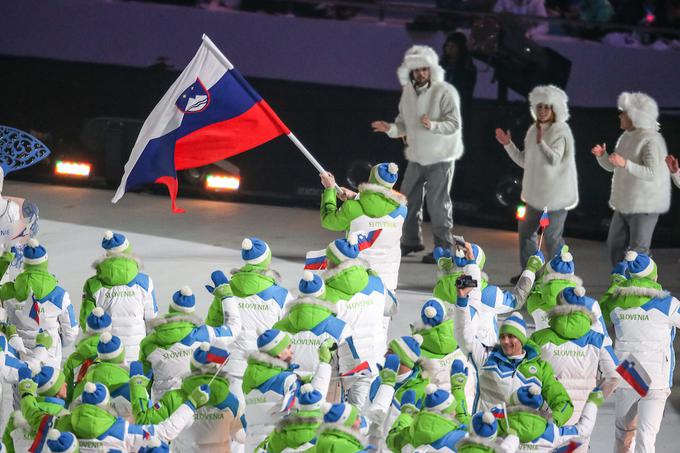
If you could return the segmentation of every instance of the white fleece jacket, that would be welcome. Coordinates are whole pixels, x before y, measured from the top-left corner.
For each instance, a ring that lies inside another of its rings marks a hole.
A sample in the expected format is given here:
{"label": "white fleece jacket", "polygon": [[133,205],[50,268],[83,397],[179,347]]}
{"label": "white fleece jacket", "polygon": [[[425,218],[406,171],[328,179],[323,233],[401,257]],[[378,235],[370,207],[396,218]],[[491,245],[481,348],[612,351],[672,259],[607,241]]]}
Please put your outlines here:
{"label": "white fleece jacket", "polygon": [[597,158],[598,163],[606,170],[613,173],[611,192],[609,203],[612,209],[617,210],[624,214],[647,213],[666,213],[670,207],[671,188],[670,183],[670,173],[665,162],[667,151],[665,140],[659,132],[651,129],[635,129],[631,131],[624,131],[618,140],[615,151],[627,160],[625,168],[615,167],[609,162],[607,152]]}
{"label": "white fleece jacket", "polygon": [[574,139],[568,124],[563,122],[557,122],[544,128],[541,142],[536,144],[536,124],[529,127],[524,142],[524,151],[520,151],[512,141],[504,147],[514,162],[524,169],[521,199],[537,211],[547,207],[549,211],[564,209],[570,210],[576,207],[579,201]]}
{"label": "white fleece jacket", "polygon": [[[462,122],[460,112],[460,98],[456,89],[448,83],[433,81],[429,86],[416,90],[411,83],[404,84],[399,105],[399,114],[386,133],[391,138],[406,137],[407,145],[405,151],[406,159],[422,165],[429,165],[441,162],[454,161],[460,158],[463,153],[462,130]],[[427,129],[421,122],[421,118],[425,113],[431,121],[431,128]]]}

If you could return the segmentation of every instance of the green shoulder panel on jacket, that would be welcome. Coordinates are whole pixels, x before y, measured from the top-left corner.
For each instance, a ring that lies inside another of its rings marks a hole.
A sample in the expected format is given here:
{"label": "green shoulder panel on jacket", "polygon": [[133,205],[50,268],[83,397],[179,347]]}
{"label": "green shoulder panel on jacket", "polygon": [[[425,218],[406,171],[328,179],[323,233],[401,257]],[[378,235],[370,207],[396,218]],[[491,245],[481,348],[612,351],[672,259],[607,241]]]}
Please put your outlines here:
{"label": "green shoulder panel on jacket", "polygon": [[409,431],[414,421],[414,416],[407,413],[402,413],[397,418],[390,429],[386,439],[387,447],[394,453],[401,453],[403,447],[410,442],[410,435]]}
{"label": "green shoulder panel on jacket", "polygon": [[0,288],[0,300],[4,301],[7,300],[15,298],[15,295],[14,282],[5,282]]}
{"label": "green shoulder panel on jacket", "polygon": [[79,314],[79,322],[81,330],[86,331],[87,327],[86,320],[94,308],[96,303],[94,296],[95,293],[104,287],[102,283],[97,277],[91,277],[84,283],[81,306]]}
{"label": "green shoulder panel on jacket", "polygon": [[65,377],[65,381],[67,384],[67,403],[71,402],[73,398],[74,384],[76,376],[74,374],[75,369],[83,364],[87,360],[94,360],[97,356],[97,345],[99,341],[99,335],[94,335],[82,339],[77,345],[75,350],[68,358],[64,365],[63,370]]}
{"label": "green shoulder panel on jacket", "polygon": [[568,393],[562,384],[556,378],[551,365],[547,362],[539,358],[540,368],[540,378],[542,385],[542,396],[552,411],[553,419],[558,426],[564,426],[571,417],[574,410],[574,406]]}

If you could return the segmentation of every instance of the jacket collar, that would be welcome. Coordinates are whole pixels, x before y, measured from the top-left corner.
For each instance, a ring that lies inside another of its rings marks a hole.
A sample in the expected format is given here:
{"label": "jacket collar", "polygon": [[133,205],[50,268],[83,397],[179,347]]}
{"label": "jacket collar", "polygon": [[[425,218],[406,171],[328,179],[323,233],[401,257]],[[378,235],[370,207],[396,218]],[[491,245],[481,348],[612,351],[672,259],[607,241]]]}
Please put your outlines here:
{"label": "jacket collar", "polygon": [[161,325],[177,322],[187,322],[199,326],[203,325],[204,323],[201,319],[194,315],[190,314],[178,314],[178,315],[158,317],[151,320],[148,323],[149,328],[155,328]]}
{"label": "jacket collar", "polygon": [[359,259],[351,259],[343,262],[331,269],[325,270],[321,277],[326,281],[331,279],[347,269],[355,266],[359,266],[368,269],[369,265],[367,261],[357,258]]}
{"label": "jacket collar", "polygon": [[569,281],[574,283],[578,286],[583,286],[583,280],[575,275],[552,272],[547,274],[542,277],[542,283],[546,283],[553,280],[564,280]]}
{"label": "jacket collar", "polygon": [[651,288],[635,286],[629,286],[625,287],[620,287],[616,288],[613,292],[613,297],[631,296],[635,296],[657,298],[661,299],[669,297],[671,295],[668,291]]}
{"label": "jacket collar", "polygon": [[294,300],[286,304],[286,307],[284,312],[284,316],[288,315],[292,310],[295,307],[303,305],[312,305],[321,307],[331,311],[332,314],[337,315],[337,305],[333,303],[324,300],[309,296],[304,296]]}
{"label": "jacket collar", "polygon": [[394,190],[375,184],[367,182],[360,184],[358,188],[359,192],[369,191],[379,193],[389,199],[401,205],[406,205],[407,201],[406,197],[402,194]]}
{"label": "jacket collar", "polygon": [[288,363],[280,359],[276,358],[264,353],[258,351],[250,354],[249,357],[251,359],[258,362],[273,366],[273,367],[280,368],[283,370],[287,370],[291,367]]}

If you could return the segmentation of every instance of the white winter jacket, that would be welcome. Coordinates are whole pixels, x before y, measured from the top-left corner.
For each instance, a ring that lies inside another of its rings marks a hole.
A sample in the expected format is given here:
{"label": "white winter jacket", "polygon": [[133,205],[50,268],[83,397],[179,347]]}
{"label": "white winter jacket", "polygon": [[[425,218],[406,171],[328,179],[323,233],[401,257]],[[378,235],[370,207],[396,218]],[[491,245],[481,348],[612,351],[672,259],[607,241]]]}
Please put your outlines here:
{"label": "white winter jacket", "polygon": [[[460,113],[460,98],[456,89],[451,85],[445,82],[432,81],[429,86],[417,91],[410,82],[403,86],[401,99],[399,105],[399,114],[387,132],[390,138],[406,137],[407,145],[405,151],[406,159],[422,165],[427,165],[459,159],[463,155],[462,126],[462,121]],[[422,125],[421,118],[425,113],[431,119],[431,126],[429,130]]]}
{"label": "white winter jacket", "polygon": [[514,162],[524,169],[521,199],[536,210],[542,210],[546,207],[551,211],[565,209],[569,210],[575,208],[579,201],[574,139],[568,124],[564,122],[557,122],[548,126],[542,125],[543,131],[542,141],[537,145],[536,140],[536,124],[532,124],[528,129],[524,142],[524,150],[520,151],[512,141],[504,147]]}
{"label": "white winter jacket", "polygon": [[651,129],[636,129],[631,131],[624,131],[618,140],[615,151],[628,161],[624,168],[614,166],[609,162],[607,152],[597,158],[598,163],[606,170],[613,173],[611,192],[609,203],[611,208],[624,214],[647,213],[666,213],[670,207],[670,173],[664,159],[668,155],[665,140],[659,132]]}

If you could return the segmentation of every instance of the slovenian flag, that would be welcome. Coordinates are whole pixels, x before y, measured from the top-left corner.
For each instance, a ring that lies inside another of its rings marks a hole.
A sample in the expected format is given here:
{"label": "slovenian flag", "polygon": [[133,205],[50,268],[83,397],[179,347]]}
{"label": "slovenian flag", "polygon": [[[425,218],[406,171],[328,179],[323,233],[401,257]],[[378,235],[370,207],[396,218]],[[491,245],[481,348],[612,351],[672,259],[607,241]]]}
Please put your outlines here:
{"label": "slovenian flag", "polygon": [[616,370],[629,385],[635,389],[640,396],[645,397],[649,390],[649,386],[651,382],[651,378],[641,365],[631,353],[627,358],[620,363]]}
{"label": "slovenian flag", "polygon": [[40,312],[40,307],[38,299],[37,299],[32,294],[32,302],[29,313],[29,317],[35,321],[39,326],[40,324],[40,318],[39,314]]}
{"label": "slovenian flag", "polygon": [[572,453],[576,451],[582,444],[583,446],[583,442],[574,441],[570,441],[570,442],[554,450],[553,453]]}
{"label": "slovenian flag", "polygon": [[49,415],[46,415],[42,417],[35,437],[28,451],[32,453],[38,453],[42,452],[45,446],[47,439],[47,435],[53,424],[53,416]]}
{"label": "slovenian flag", "polygon": [[319,271],[327,269],[327,259],[325,249],[324,250],[310,251],[306,253],[304,269],[312,271]]}
{"label": "slovenian flag", "polygon": [[295,404],[296,400],[296,396],[294,392],[289,392],[285,395],[281,408],[281,412],[287,412],[291,411]]}
{"label": "slovenian flag", "polygon": [[490,409],[490,411],[496,419],[505,419],[506,415],[505,408],[501,406],[495,406]]}
{"label": "slovenian flag", "polygon": [[383,229],[371,230],[367,235],[362,234],[358,234],[358,245],[359,251],[362,251],[372,247],[380,235]]}
{"label": "slovenian flag", "polygon": [[341,377],[347,377],[361,375],[365,375],[370,374],[371,370],[369,363],[366,361],[364,361],[352,369],[346,372],[341,374]]}
{"label": "slovenian flag", "polygon": [[544,229],[548,226],[549,226],[550,222],[548,211],[547,207],[545,207],[541,215],[539,222],[539,226]]}
{"label": "slovenian flag", "polygon": [[207,362],[212,363],[221,364],[225,363],[228,359],[229,355],[229,351],[213,346],[207,351],[206,358]]}
{"label": "slovenian flag", "polygon": [[111,202],[116,203],[126,192],[150,183],[161,183],[167,186],[171,197],[173,213],[184,212],[176,207],[176,199],[178,188],[177,171],[204,166],[252,149],[282,135],[291,133],[267,103],[249,84],[205,34],[202,44],[194,57],[153,110],[143,125],[129,158],[119,187]]}

